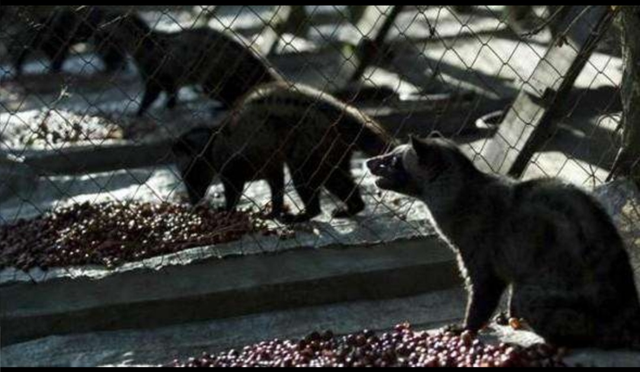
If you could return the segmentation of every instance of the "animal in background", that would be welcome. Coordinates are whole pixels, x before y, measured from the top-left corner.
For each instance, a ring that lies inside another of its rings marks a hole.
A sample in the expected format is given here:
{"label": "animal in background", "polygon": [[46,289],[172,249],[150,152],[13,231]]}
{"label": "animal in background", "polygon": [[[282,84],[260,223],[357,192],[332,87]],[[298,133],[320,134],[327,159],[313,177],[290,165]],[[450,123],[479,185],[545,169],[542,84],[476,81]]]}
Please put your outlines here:
{"label": "animal in background", "polygon": [[108,36],[102,29],[103,25],[123,15],[114,11],[91,7],[82,7],[74,8],[62,7],[53,9],[46,15],[40,14],[32,21],[25,22],[13,36],[8,48],[17,75],[21,76],[23,67],[29,54],[40,51],[50,60],[50,71],[56,73],[60,72],[67,58],[72,47],[77,44],[88,42],[92,44],[95,51],[104,62],[106,72],[114,72],[124,67],[126,62],[126,56],[111,41]]}
{"label": "animal in background", "polygon": [[[223,184],[227,209],[235,209],[246,183],[257,180],[266,180],[271,190],[272,217],[281,217],[286,222],[301,222],[321,214],[320,192],[323,187],[345,204],[332,212],[335,218],[345,218],[355,215],[364,209],[365,205],[351,173],[350,161],[355,150],[360,150],[371,156],[382,154],[395,146],[395,140],[377,123],[353,107],[334,98],[327,93],[302,85],[290,86],[282,81],[259,86],[241,101],[221,128],[214,129],[200,128],[187,133],[180,138],[173,148],[181,173],[192,203],[198,203],[205,195],[215,175],[219,175]],[[289,168],[294,186],[304,205],[304,211],[295,216],[283,213],[284,183],[284,165]]]}
{"label": "animal in background", "polygon": [[458,256],[459,268],[466,280],[469,296],[464,328],[475,332],[489,321],[504,291],[510,287],[509,316],[524,318],[535,332],[551,343],[570,347],[593,346],[611,348],[640,346],[640,307],[632,270],[624,244],[612,221],[600,204],[583,190],[554,178],[520,181],[480,172],[453,142],[436,135],[426,139],[412,138],[411,143],[399,146],[390,153],[368,160],[367,166],[375,177],[379,188],[415,197],[424,202],[429,209],[434,226]]}
{"label": "animal in background", "polygon": [[179,87],[189,85],[199,85],[208,97],[220,101],[224,107],[230,107],[245,94],[259,84],[282,80],[282,76],[265,61],[238,36],[204,27],[184,30],[171,33],[153,30],[143,21],[136,17],[125,17],[113,25],[113,34],[119,45],[132,56],[144,80],[145,90],[137,115],[141,116],[159,96],[162,91],[168,95],[166,106],[171,109],[176,106]]}

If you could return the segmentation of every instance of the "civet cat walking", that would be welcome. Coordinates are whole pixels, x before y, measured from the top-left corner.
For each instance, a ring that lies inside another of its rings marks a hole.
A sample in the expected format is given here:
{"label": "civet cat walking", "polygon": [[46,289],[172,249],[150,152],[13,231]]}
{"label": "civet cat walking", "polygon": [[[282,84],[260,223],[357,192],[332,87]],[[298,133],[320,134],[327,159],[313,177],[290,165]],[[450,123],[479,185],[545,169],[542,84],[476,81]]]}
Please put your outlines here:
{"label": "civet cat walking", "polygon": [[[203,198],[215,175],[219,175],[224,186],[227,209],[234,209],[247,182],[266,179],[271,189],[273,217],[283,217],[284,222],[302,222],[321,214],[320,192],[323,187],[344,202],[344,206],[332,211],[335,218],[351,217],[366,208],[351,172],[351,161],[353,150],[360,150],[372,157],[392,149],[396,142],[376,122],[353,107],[334,98],[327,93],[299,84],[293,87],[284,82],[261,85],[246,97],[233,112],[221,129],[196,129],[182,136],[174,147],[182,177],[189,193],[191,202],[196,203]],[[304,205],[304,211],[296,216],[282,214],[285,182],[284,175],[285,163],[289,168],[294,186]]]}
{"label": "civet cat walking", "polygon": [[145,90],[137,116],[142,115],[163,91],[168,94],[167,107],[172,108],[176,106],[179,87],[189,85],[199,85],[207,96],[221,102],[224,107],[230,107],[258,84],[283,80],[282,76],[270,66],[238,36],[204,27],[188,29],[171,33],[153,30],[139,17],[127,16],[120,19],[110,26],[113,39],[120,47],[132,56],[144,80]]}

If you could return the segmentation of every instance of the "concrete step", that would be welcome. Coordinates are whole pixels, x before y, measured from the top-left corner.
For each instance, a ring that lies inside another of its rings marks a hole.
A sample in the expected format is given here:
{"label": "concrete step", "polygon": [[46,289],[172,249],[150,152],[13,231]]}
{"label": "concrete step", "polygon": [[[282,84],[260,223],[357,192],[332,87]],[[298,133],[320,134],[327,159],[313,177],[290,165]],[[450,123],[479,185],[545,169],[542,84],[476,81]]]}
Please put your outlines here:
{"label": "concrete step", "polygon": [[204,320],[225,318],[261,312],[357,300],[374,300],[412,295],[459,286],[461,281],[453,254],[434,235],[406,240],[388,241],[383,243],[346,246],[336,244],[318,249],[300,247],[288,251],[205,259],[185,258],[185,264],[166,266],[141,266],[133,270],[111,273],[107,276],[91,275],[91,268],[84,268],[80,277],[66,276],[38,282],[14,282],[0,286],[0,325],[2,329],[1,345],[6,345],[52,335],[123,329],[148,328]]}
{"label": "concrete step", "polygon": [[[450,323],[460,321],[464,315],[466,293],[461,287],[414,296],[383,300],[347,302],[255,314],[246,316],[143,330],[130,330],[88,333],[62,336],[53,336],[5,347],[1,351],[0,366],[5,367],[33,366],[37,367],[62,366],[84,367],[103,366],[155,366],[168,363],[173,359],[200,355],[203,351],[215,353],[275,338],[286,339],[301,338],[313,331],[331,329],[337,336],[366,329],[381,332],[389,330],[396,324],[407,321],[417,330],[433,330]],[[571,349],[564,361],[569,365],[594,366],[640,366],[640,353],[626,350]],[[481,333],[480,338],[485,342],[494,344],[506,342],[527,346],[545,341],[534,333],[524,330],[515,331],[508,327],[494,325],[486,332]]]}
{"label": "concrete step", "polygon": [[408,320],[415,326],[431,328],[459,320],[464,315],[465,293],[461,286],[453,289],[432,292],[416,296],[395,299],[349,302],[261,313],[246,316],[143,330],[131,330],[99,332],[61,336],[52,336],[8,346],[2,348],[1,366],[89,366],[112,365],[157,365],[169,362],[175,358],[199,354],[203,351],[214,352],[235,348],[273,338],[300,338],[315,330],[331,329],[335,334],[344,334],[358,331],[366,328],[376,331],[388,330],[396,324]]}

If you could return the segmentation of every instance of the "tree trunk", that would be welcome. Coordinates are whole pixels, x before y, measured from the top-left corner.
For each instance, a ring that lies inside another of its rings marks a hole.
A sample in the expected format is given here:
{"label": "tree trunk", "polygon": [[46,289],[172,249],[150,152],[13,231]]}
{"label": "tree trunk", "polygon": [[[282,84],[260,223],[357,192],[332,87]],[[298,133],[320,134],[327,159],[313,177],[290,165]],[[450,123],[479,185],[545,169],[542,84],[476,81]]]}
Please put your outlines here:
{"label": "tree trunk", "polygon": [[622,122],[623,134],[623,142],[613,167],[610,177],[628,177],[634,180],[640,186],[640,6],[623,6],[620,11],[619,20],[622,37],[622,55],[624,67],[621,89],[621,97],[623,108]]}

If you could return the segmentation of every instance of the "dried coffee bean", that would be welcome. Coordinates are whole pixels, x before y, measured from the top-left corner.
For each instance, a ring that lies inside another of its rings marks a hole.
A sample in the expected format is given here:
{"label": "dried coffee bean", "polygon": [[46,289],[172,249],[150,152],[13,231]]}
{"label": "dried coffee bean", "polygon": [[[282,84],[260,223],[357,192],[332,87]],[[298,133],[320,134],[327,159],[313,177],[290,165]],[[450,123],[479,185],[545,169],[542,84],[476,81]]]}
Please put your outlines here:
{"label": "dried coffee bean", "polygon": [[[382,367],[495,367],[560,366],[564,365],[559,355],[551,352],[551,348],[546,345],[537,345],[527,348],[506,344],[496,346],[484,344],[472,332],[463,332],[459,337],[450,332],[433,334],[413,331],[408,323],[396,325],[393,332],[386,332],[378,337],[373,331],[365,330],[335,338],[332,331],[313,332],[300,341],[280,340],[265,341],[244,347],[234,358],[234,362],[230,363],[225,352],[215,355],[204,353],[202,357],[194,360],[188,358],[183,362],[175,359],[169,366],[183,367],[188,366],[215,367],[230,367],[236,365],[251,367],[276,367],[280,366],[299,367],[365,367],[369,366]],[[546,353],[546,357],[541,356]]]}
{"label": "dried coffee bean", "polygon": [[13,224],[0,226],[0,269],[12,266],[25,270],[35,267],[42,268],[94,264],[110,267],[121,263],[179,251],[194,246],[224,243],[242,238],[246,234],[258,233],[267,234],[276,233],[254,215],[244,212],[216,211],[206,206],[191,207],[184,204],[123,202],[119,203],[77,204],[47,212],[32,220],[18,220]]}

